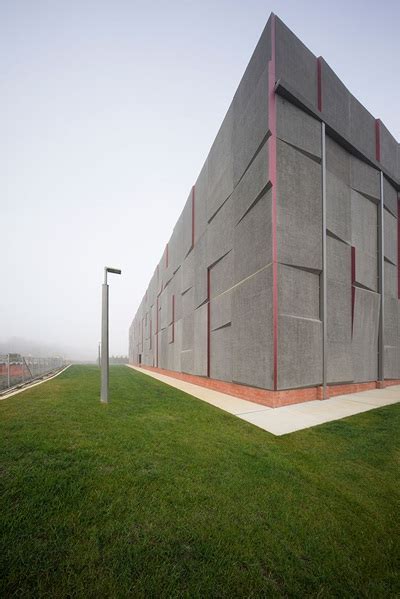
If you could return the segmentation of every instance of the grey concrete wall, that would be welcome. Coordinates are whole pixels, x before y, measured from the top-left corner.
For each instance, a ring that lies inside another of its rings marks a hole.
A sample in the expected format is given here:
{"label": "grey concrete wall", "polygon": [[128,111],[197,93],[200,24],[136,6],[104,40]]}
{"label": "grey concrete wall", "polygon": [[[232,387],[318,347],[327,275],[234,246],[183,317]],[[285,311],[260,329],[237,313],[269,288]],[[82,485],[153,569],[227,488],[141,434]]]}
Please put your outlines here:
{"label": "grey concrete wall", "polygon": [[[322,274],[322,163],[321,120],[326,121],[326,162],[327,328],[327,377],[330,384],[375,380],[378,375],[378,338],[380,303],[379,272],[379,237],[380,169],[384,174],[384,353],[386,378],[400,378],[400,317],[398,247],[398,195],[400,188],[400,146],[382,122],[378,122],[354,97],[324,59],[319,59],[276,17],[275,22],[275,80],[283,91],[275,94],[276,112],[271,111],[269,84],[273,21],[270,17],[193,188],[189,192],[182,211],[129,330],[129,361],[187,373],[269,389],[274,387],[273,331],[277,329],[277,388],[284,389],[322,384],[322,332],[320,287]],[[276,232],[277,312],[274,324],[273,237]],[[276,188],[268,173],[276,163]],[[276,198],[276,230],[273,221],[273,190]],[[276,155],[271,154],[271,141],[276,141]],[[271,137],[274,130],[269,123],[276,122],[276,139]]]}
{"label": "grey concrete wall", "polygon": [[[270,21],[268,22],[196,182],[188,197],[180,216],[130,329],[130,361],[143,364],[203,376],[209,375],[214,378],[265,387],[272,385],[272,357],[270,348],[272,280],[267,274],[271,258],[271,198],[268,174],[268,61],[271,55]],[[147,319],[147,350],[142,343],[141,322]]]}

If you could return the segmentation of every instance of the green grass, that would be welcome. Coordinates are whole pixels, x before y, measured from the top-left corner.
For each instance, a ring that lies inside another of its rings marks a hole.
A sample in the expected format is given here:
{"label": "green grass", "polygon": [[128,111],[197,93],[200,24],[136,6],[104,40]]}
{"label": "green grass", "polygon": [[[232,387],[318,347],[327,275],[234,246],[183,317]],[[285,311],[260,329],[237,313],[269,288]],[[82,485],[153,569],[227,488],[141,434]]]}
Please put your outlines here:
{"label": "green grass", "polygon": [[111,404],[102,406],[99,401],[99,371],[96,367],[74,366],[53,380],[0,403],[0,596],[5,597],[204,597],[393,597],[399,593],[399,455],[400,409],[395,405],[279,438],[150,378],[119,365],[111,369]]}

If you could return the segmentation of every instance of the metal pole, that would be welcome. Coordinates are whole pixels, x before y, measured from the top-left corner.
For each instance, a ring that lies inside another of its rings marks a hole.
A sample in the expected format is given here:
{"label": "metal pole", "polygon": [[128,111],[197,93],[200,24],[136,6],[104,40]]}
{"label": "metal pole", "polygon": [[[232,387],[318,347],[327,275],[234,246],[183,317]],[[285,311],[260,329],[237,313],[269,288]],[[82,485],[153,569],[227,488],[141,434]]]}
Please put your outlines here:
{"label": "metal pole", "polygon": [[101,350],[101,403],[108,403],[109,389],[109,291],[107,281],[107,273],[121,274],[121,270],[109,267],[104,267],[104,282],[102,288],[102,327]]}
{"label": "metal pole", "polygon": [[326,226],[326,150],[325,127],[325,123],[321,122],[321,155],[322,177],[322,267],[321,280],[321,309],[322,331],[322,377],[323,399],[327,399],[327,271]]}
{"label": "metal pole", "polygon": [[384,381],[384,292],[385,288],[384,273],[384,203],[383,180],[383,174],[380,170],[380,200],[379,207],[378,230],[378,239],[379,245],[378,254],[379,258],[378,275],[380,299],[379,335],[378,348],[378,381]]}
{"label": "metal pole", "polygon": [[101,353],[101,402],[108,403],[109,385],[109,332],[108,313],[109,291],[109,287],[107,283],[107,276],[105,273],[105,282],[102,286],[102,330]]}
{"label": "metal pole", "polygon": [[101,367],[101,343],[99,340],[98,347],[98,365],[100,369]]}
{"label": "metal pole", "polygon": [[8,352],[7,357],[7,373],[8,389],[10,386],[10,355]]}

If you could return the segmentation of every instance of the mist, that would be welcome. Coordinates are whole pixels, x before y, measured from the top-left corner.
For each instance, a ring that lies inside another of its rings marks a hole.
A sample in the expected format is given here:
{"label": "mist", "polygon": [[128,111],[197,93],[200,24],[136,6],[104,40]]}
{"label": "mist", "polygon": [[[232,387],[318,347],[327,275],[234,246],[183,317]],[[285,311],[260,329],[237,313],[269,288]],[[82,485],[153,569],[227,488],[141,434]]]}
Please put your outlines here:
{"label": "mist", "polygon": [[394,0],[384,3],[385,14],[379,15],[373,2],[283,2],[239,1],[201,2],[77,1],[3,0],[0,5],[0,64],[2,80],[0,210],[1,237],[0,348],[65,354],[69,359],[96,360],[100,332],[101,288],[104,265],[123,269],[121,277],[110,275],[110,355],[128,353],[128,329],[192,186],[197,177],[270,12],[274,10],[313,51],[323,55],[351,91],[400,141],[400,79],[394,75],[398,72],[400,4]]}

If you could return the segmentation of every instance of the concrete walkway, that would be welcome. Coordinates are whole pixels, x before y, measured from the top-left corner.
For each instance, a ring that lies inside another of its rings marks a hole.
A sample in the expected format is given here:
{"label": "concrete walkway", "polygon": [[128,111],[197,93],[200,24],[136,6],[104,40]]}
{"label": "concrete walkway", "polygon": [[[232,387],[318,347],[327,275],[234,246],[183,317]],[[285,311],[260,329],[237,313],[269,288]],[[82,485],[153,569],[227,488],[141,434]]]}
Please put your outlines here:
{"label": "concrete walkway", "polygon": [[271,408],[203,387],[138,367],[127,365],[131,368],[185,392],[212,405],[228,412],[275,435],[282,435],[315,426],[327,422],[341,419],[353,415],[380,407],[400,402],[400,385],[393,386],[380,390],[376,389],[357,393],[344,395],[321,401],[312,401],[276,408]]}

